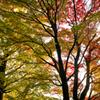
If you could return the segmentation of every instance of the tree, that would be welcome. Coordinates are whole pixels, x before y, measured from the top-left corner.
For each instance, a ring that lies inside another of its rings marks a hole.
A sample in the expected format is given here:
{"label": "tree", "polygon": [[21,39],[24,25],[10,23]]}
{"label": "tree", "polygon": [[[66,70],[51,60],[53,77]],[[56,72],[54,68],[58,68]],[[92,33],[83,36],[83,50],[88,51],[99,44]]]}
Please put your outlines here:
{"label": "tree", "polygon": [[[56,84],[62,87],[63,99],[64,100],[69,100],[69,91],[73,92],[72,93],[72,98],[75,100],[84,100],[92,82],[91,81],[93,74],[90,69],[91,67],[92,62],[96,61],[98,61],[94,64],[97,65],[99,58],[99,54],[98,47],[94,47],[92,43],[97,42],[95,43],[99,45],[99,39],[96,35],[96,26],[99,21],[100,15],[100,7],[99,9],[100,1],[98,0],[91,0],[90,2],[86,0],[66,0],[68,1],[62,0],[33,0],[35,1],[29,0],[17,0],[11,1],[13,0],[9,0],[4,4],[6,5],[2,5],[1,12],[3,12],[2,16],[6,17],[8,21],[9,20],[10,24],[9,27],[6,23],[3,27],[5,27],[10,33],[5,32],[8,37],[15,43],[21,43],[29,47],[28,50],[32,50],[37,58],[36,62],[46,64],[55,68],[58,73],[60,78],[61,84]],[[81,70],[85,70],[84,75],[85,76],[81,79],[79,78],[79,74],[83,71]],[[64,23],[67,27],[69,24],[70,28],[65,28],[62,26]],[[84,80],[87,84],[82,88]],[[48,41],[44,41],[46,40],[49,38],[51,39]],[[56,53],[57,57],[54,56],[54,53]],[[98,52],[98,55],[93,54]],[[72,87],[71,89],[68,87]],[[71,69],[72,73],[70,71]],[[46,59],[48,58],[49,60]],[[72,83],[74,84],[69,84]]]}
{"label": "tree", "polygon": [[[1,17],[0,34],[0,55],[2,64],[1,68],[3,68],[0,73],[1,81],[2,82],[3,80],[3,83],[1,85],[1,91],[2,89],[0,96],[1,96],[0,100],[2,100],[3,98],[3,93],[4,95],[4,99],[11,100],[12,99],[17,100],[21,99],[25,100],[30,99],[37,99],[37,100],[42,98],[43,99],[47,99],[51,100],[53,99],[57,100],[57,98],[55,98],[42,95],[46,93],[51,93],[53,89],[48,90],[50,85],[52,86],[51,81],[52,82],[51,78],[52,79],[55,81],[57,80],[57,75],[53,74],[55,73],[50,71],[45,67],[41,68],[42,64],[43,63],[38,60],[38,63],[34,61],[37,61],[37,58],[29,47],[22,43],[20,45],[20,42],[13,38],[16,38],[16,34],[14,35],[11,34],[15,33],[11,30],[9,30],[9,27],[8,25],[12,24],[11,22],[16,20],[7,19],[2,13]],[[18,37],[21,38],[19,34],[17,37],[18,40]],[[40,72],[41,70],[41,73],[37,73],[38,71]],[[55,88],[54,86],[54,92],[55,90],[56,86]],[[38,64],[41,63],[41,66]],[[56,90],[60,90],[59,88]],[[25,36],[24,39],[22,40],[25,40]],[[32,29],[31,32],[33,32]],[[52,78],[53,76],[55,78]],[[6,27],[7,25],[8,27]],[[45,75],[46,73],[46,77]],[[50,80],[50,82],[48,81]],[[25,27],[26,29],[26,26]],[[41,92],[43,93],[40,93]]]}

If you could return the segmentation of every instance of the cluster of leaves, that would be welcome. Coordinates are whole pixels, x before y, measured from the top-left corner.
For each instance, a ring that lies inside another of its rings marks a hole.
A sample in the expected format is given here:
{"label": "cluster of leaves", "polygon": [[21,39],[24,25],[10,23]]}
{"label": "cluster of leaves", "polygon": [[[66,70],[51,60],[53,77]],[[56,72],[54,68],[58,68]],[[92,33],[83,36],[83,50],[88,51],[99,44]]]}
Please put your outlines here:
{"label": "cluster of leaves", "polygon": [[[5,47],[2,47],[1,50],[1,59],[2,65],[1,65],[0,64],[0,68],[4,68],[1,66],[3,65],[4,66],[5,63],[5,68],[3,70],[5,71],[0,70],[0,88],[2,88],[3,92],[5,95],[4,99],[6,100],[8,97],[8,100],[20,100],[18,99],[25,100],[33,100],[34,98],[38,100],[39,99],[47,99],[51,100],[56,98],[51,98],[43,95],[43,94],[51,92],[50,85],[53,86],[52,85],[49,80],[54,79],[51,77],[55,77],[52,75],[55,74],[50,72],[52,71],[48,71],[46,67],[42,67],[43,64],[41,62],[39,63],[36,63],[37,60],[33,53],[27,52],[27,47],[21,46],[20,48],[20,45],[15,46],[11,45],[13,46],[9,46],[9,48]],[[3,45],[1,46],[6,46],[4,45]],[[41,67],[40,64],[41,63]],[[6,42],[7,44],[7,41]]]}

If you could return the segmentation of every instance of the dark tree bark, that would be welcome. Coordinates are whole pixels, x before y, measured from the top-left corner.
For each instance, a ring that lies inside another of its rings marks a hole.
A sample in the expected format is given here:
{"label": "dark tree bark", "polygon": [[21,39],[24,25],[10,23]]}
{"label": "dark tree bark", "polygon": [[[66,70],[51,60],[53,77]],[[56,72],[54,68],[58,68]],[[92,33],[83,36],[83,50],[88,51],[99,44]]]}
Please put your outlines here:
{"label": "dark tree bark", "polygon": [[63,100],[69,100],[69,99],[68,86],[66,79],[64,76],[60,76],[63,78],[61,78],[62,82],[62,86],[63,94]]}
{"label": "dark tree bark", "polygon": [[[53,27],[54,32],[55,34],[55,39],[54,37],[55,41],[56,46],[55,44],[56,48],[58,57],[59,69],[59,73],[62,83],[63,99],[64,100],[69,100],[69,95],[68,86],[67,82],[66,73],[64,69],[62,60],[61,55],[61,50],[57,37],[57,32],[56,23],[55,26],[55,27]],[[54,25],[51,25],[53,26],[54,26]]]}
{"label": "dark tree bark", "polygon": [[3,91],[1,87],[0,90],[0,100],[3,100]]}
{"label": "dark tree bark", "polygon": [[73,94],[73,99],[75,100],[79,100],[78,97],[77,93],[78,95],[77,90],[78,92],[78,71],[79,67],[78,62],[80,54],[80,43],[79,45],[76,41],[77,48],[78,46],[77,53],[75,60],[75,76],[74,81]]}
{"label": "dark tree bark", "polygon": [[80,100],[84,100],[89,89],[90,84],[89,83],[90,78],[89,74],[90,70],[90,60],[84,59],[86,60],[87,70],[87,76],[86,85],[81,95]]}
{"label": "dark tree bark", "polygon": [[[3,95],[4,91],[3,93],[4,87],[4,83],[5,81],[2,75],[0,77],[0,100],[3,100]],[[5,74],[6,65],[7,61],[3,60],[6,58],[2,58],[4,59],[1,59],[1,63],[2,61],[0,68],[0,74]]]}

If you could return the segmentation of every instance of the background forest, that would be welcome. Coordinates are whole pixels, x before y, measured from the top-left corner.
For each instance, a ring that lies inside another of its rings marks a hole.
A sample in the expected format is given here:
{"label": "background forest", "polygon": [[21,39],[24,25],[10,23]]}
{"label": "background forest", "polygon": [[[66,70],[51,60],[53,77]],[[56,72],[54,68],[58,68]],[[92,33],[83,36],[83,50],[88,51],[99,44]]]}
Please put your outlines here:
{"label": "background forest", "polygon": [[0,0],[0,100],[100,100],[100,0]]}

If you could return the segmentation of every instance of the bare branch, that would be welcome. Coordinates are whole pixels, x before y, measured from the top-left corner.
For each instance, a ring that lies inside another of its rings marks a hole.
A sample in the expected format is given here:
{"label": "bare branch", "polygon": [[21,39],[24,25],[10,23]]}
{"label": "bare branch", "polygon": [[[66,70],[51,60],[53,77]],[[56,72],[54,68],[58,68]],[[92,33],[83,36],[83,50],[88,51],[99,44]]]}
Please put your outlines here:
{"label": "bare branch", "polygon": [[96,35],[95,33],[94,35],[90,41],[88,43],[84,51],[80,61],[79,64],[81,63],[84,57],[85,53],[87,50],[90,44],[95,37]]}
{"label": "bare branch", "polygon": [[73,45],[69,51],[68,56],[66,61],[65,72],[66,74],[67,69],[68,61],[71,53],[74,48],[75,44],[75,40],[76,41],[75,39]]}

